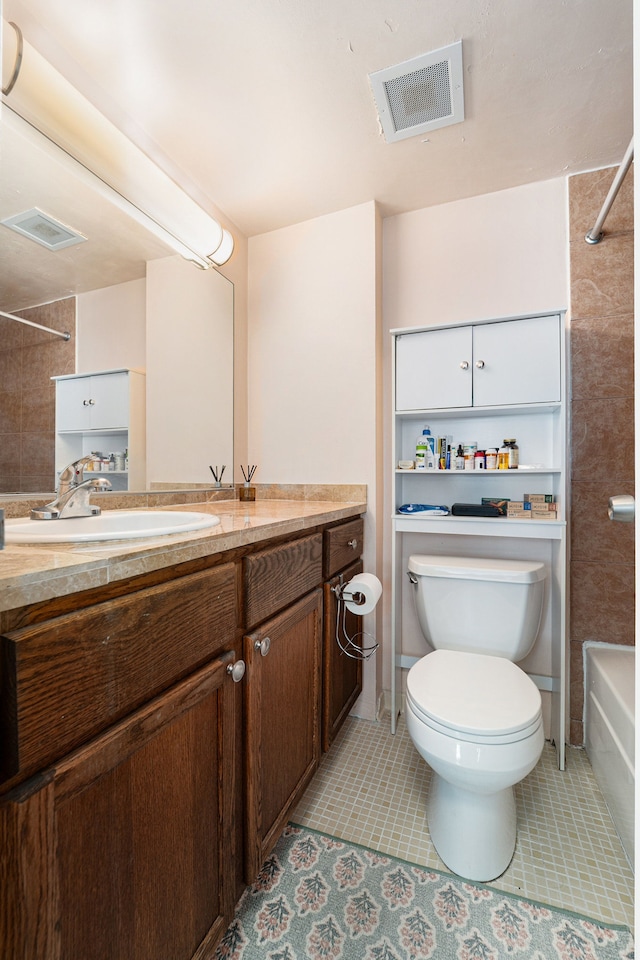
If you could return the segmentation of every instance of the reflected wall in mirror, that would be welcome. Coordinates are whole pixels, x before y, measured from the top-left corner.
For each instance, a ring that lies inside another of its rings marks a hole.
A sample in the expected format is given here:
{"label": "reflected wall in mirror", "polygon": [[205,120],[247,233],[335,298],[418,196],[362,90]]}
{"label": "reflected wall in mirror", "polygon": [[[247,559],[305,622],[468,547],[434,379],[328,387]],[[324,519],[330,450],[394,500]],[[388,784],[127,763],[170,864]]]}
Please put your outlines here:
{"label": "reflected wall in mirror", "polygon": [[146,369],[148,386],[147,483],[213,483],[208,464],[226,464],[224,483],[233,481],[233,285],[214,269],[202,271],[173,253],[83,183],[76,181],[65,164],[58,164],[49,144],[5,110],[0,119],[0,221],[35,207],[87,237],[87,241],[54,252],[0,224],[0,308],[73,335],[69,342],[0,317],[0,493],[50,492],[54,487],[54,388],[51,376],[124,367]]}

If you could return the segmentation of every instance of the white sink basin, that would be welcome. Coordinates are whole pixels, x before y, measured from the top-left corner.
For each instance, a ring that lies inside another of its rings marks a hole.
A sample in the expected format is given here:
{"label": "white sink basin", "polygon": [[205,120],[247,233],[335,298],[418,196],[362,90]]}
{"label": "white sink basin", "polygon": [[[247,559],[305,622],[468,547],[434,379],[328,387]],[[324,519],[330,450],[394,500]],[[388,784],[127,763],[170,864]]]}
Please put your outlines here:
{"label": "white sink basin", "polygon": [[221,519],[216,515],[184,511],[117,511],[106,511],[97,516],[51,520],[9,519],[5,521],[5,542],[10,543],[33,543],[56,542],[70,543],[152,537],[198,530],[218,525]]}

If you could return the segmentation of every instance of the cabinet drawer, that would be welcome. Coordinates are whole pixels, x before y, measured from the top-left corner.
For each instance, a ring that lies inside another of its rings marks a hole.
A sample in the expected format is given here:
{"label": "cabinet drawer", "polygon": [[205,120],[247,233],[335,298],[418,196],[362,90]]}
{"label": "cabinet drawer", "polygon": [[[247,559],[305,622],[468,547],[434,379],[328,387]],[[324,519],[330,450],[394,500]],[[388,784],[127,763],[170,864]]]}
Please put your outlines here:
{"label": "cabinet drawer", "polygon": [[144,590],[0,636],[0,667],[2,710],[0,717],[1,772],[5,778],[20,771],[32,773],[61,757],[207,662],[218,649],[234,642],[236,615],[235,566],[229,564]]}
{"label": "cabinet drawer", "polygon": [[361,556],[363,549],[364,523],[362,519],[358,519],[324,530],[323,559],[323,571],[325,579],[330,578],[337,572]]}
{"label": "cabinet drawer", "polygon": [[243,559],[243,570],[245,613],[245,627],[249,629],[304,595],[322,582],[322,535],[318,533],[275,547],[262,550]]}

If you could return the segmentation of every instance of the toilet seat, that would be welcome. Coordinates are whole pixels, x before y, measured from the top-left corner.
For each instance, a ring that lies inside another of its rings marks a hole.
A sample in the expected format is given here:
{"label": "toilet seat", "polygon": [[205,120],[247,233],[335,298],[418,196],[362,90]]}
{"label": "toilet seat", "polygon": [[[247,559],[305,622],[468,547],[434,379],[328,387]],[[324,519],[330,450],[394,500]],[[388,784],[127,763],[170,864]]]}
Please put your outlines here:
{"label": "toilet seat", "polygon": [[541,697],[538,689],[530,678],[515,664],[504,658],[450,650],[437,650],[424,657],[410,669],[407,680],[407,698],[416,717],[433,729],[450,737],[485,744],[512,743],[534,735],[541,723]]}

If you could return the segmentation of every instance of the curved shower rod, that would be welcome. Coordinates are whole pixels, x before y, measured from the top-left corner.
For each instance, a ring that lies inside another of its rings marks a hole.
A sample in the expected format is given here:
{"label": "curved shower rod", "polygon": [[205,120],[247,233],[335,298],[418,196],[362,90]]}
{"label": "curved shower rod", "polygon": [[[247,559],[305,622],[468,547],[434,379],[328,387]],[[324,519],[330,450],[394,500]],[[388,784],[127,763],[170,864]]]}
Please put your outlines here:
{"label": "curved shower rod", "polygon": [[590,244],[596,244],[600,242],[603,237],[603,225],[633,159],[634,153],[634,143],[632,138],[625,154],[612,183],[599,215],[593,227],[585,236],[585,241]]}

